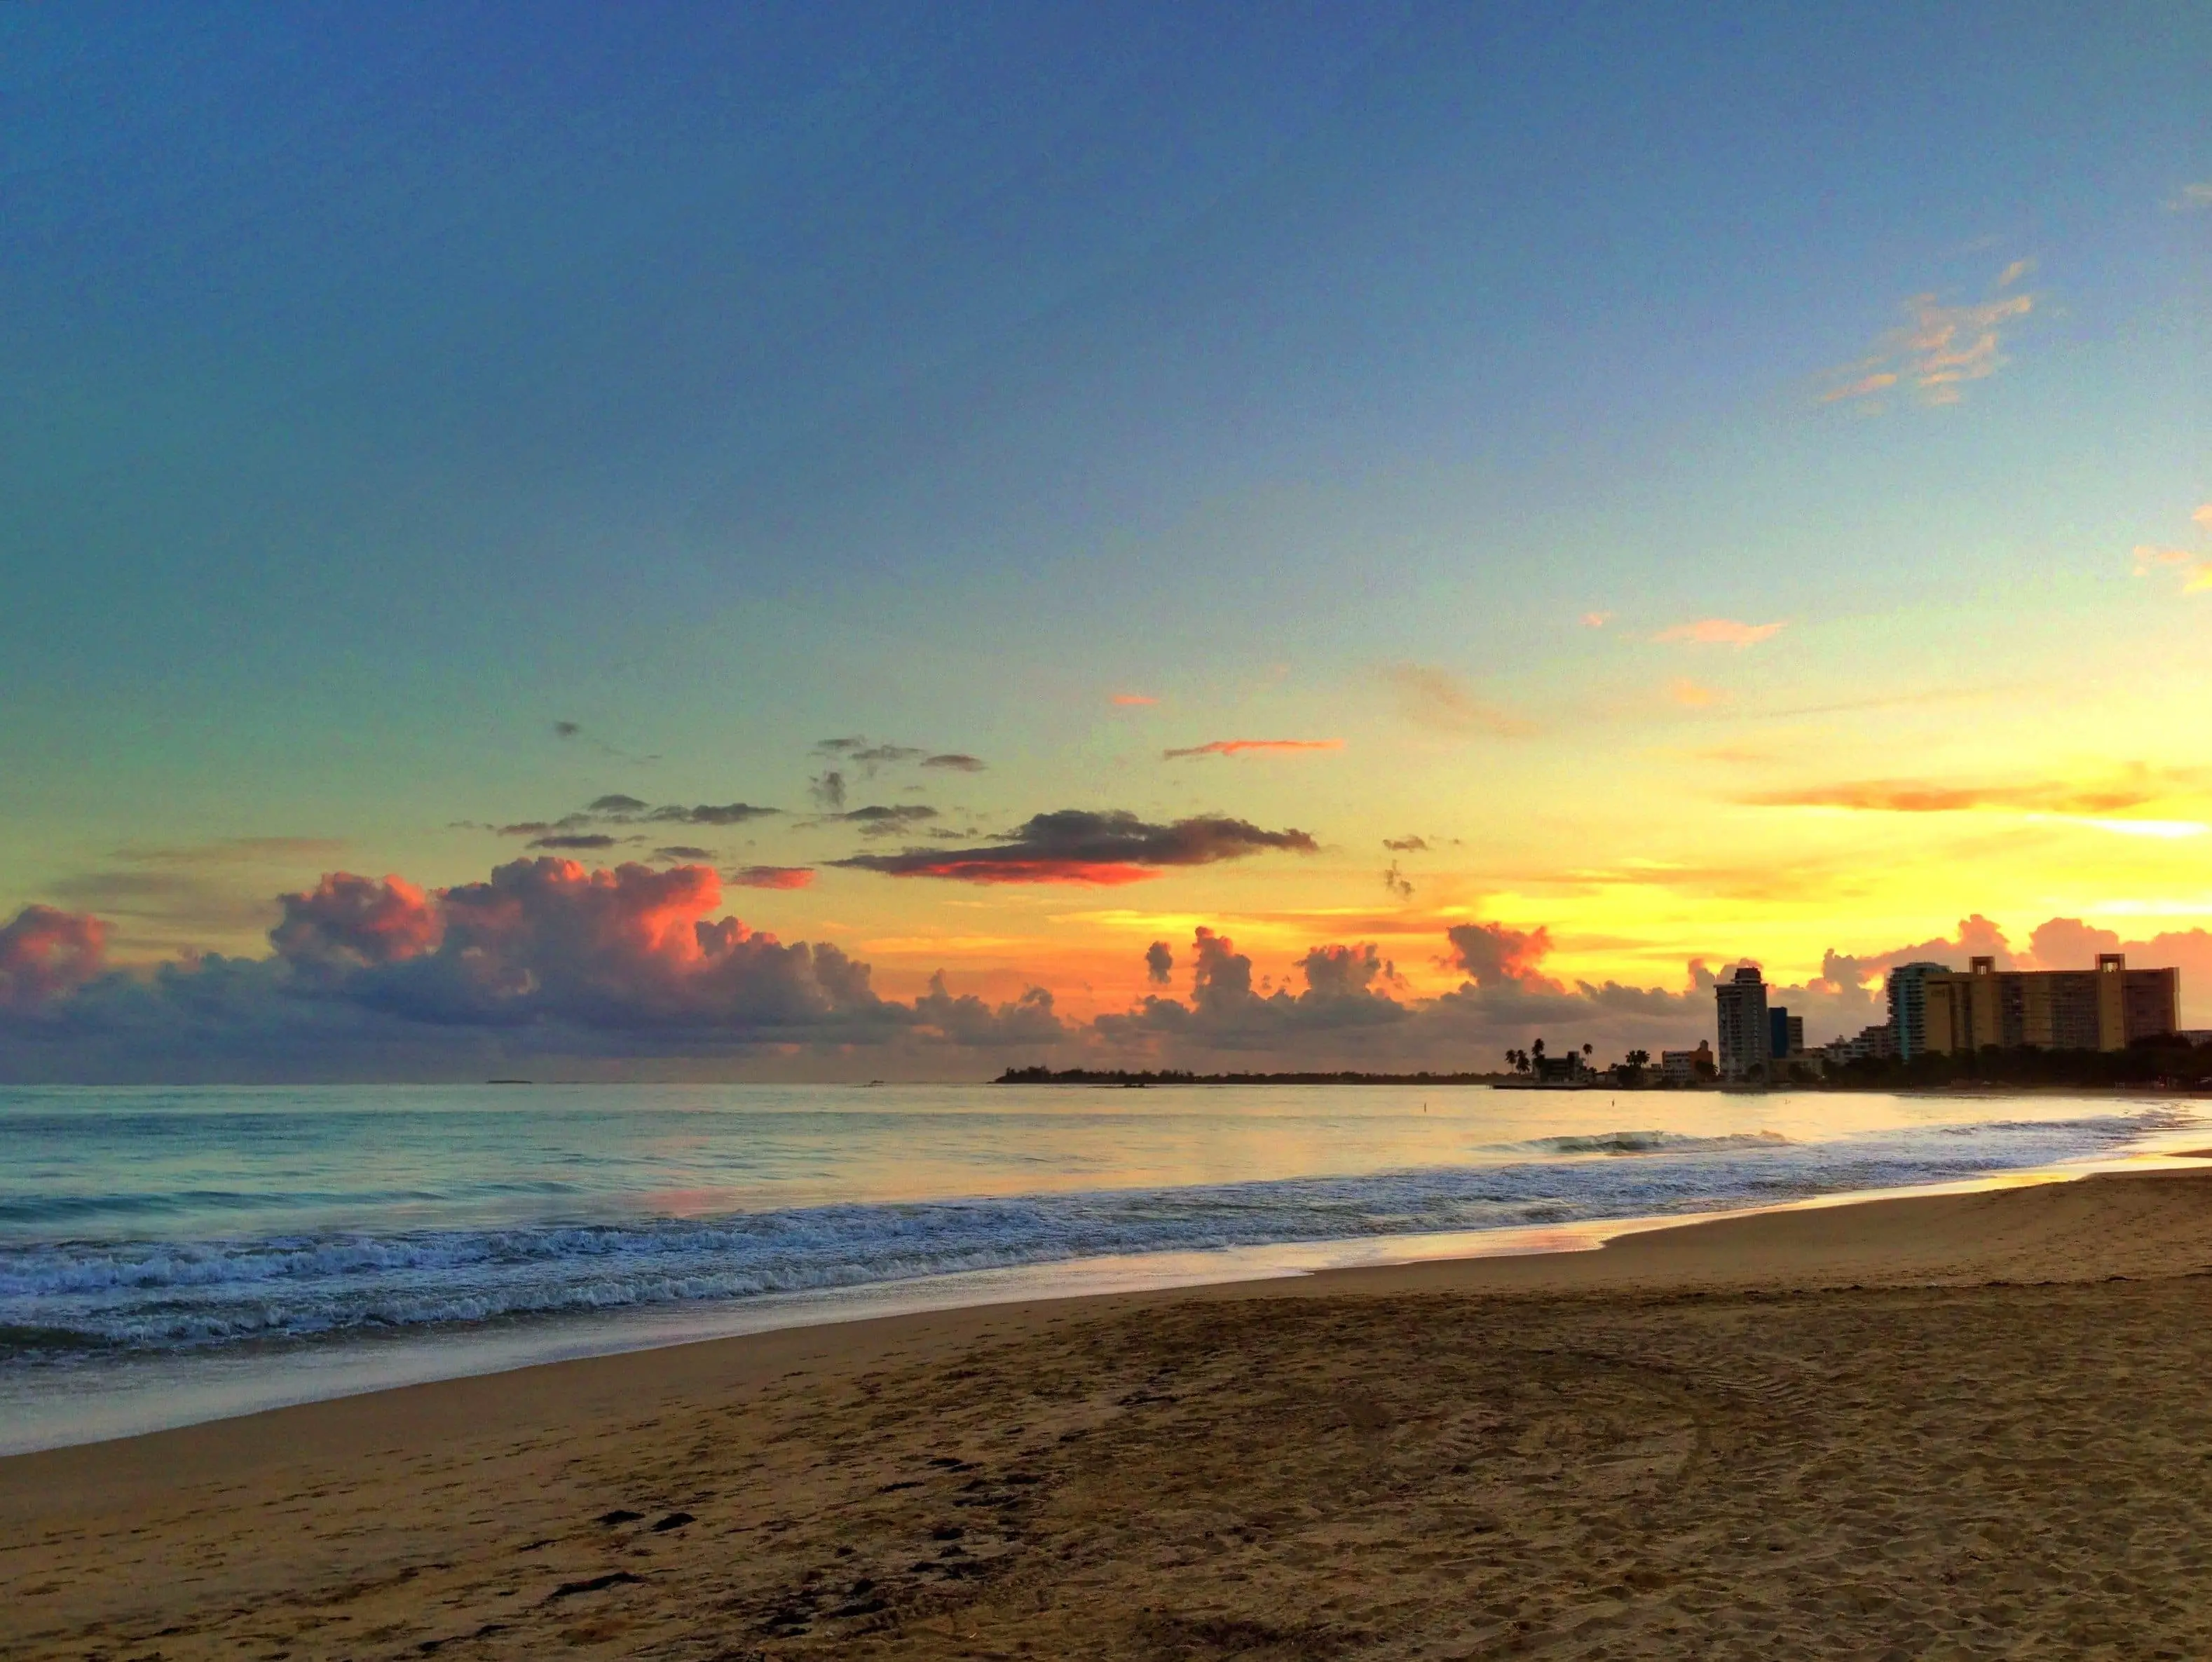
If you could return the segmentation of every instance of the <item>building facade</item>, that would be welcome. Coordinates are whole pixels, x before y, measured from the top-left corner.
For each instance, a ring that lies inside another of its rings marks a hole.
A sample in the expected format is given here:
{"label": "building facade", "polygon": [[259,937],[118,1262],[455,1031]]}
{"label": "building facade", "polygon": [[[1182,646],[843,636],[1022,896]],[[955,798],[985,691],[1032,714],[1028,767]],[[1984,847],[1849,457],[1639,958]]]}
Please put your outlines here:
{"label": "building facade", "polygon": [[1662,1080],[1671,1085],[1692,1085],[1717,1072],[1711,1046],[1702,1039],[1694,1050],[1662,1050],[1661,1072]]}
{"label": "building facade", "polygon": [[1948,965],[1923,960],[1899,966],[1891,971],[1887,982],[1887,995],[1896,1056],[1908,1061],[1925,1050],[1925,983],[1929,977],[1954,974]]}
{"label": "building facade", "polygon": [[1951,1054],[1994,1047],[2119,1050],[2138,1038],[2174,1034],[2179,1029],[2179,970],[2172,968],[2129,970],[2123,954],[2100,954],[2094,969],[2080,971],[1998,971],[1991,957],[1974,957],[1967,971],[1930,974],[1921,980],[1922,1044],[1931,1053]]}
{"label": "building facade", "polygon": [[1772,1006],[1768,1008],[1769,1060],[1780,1061],[1802,1057],[1805,1054],[1803,1018],[1790,1014],[1786,1007]]}
{"label": "building facade", "polygon": [[1770,1037],[1765,984],[1759,968],[1747,965],[1736,969],[1731,980],[1716,984],[1718,1065],[1721,1078],[1728,1081],[1763,1077],[1770,1057]]}

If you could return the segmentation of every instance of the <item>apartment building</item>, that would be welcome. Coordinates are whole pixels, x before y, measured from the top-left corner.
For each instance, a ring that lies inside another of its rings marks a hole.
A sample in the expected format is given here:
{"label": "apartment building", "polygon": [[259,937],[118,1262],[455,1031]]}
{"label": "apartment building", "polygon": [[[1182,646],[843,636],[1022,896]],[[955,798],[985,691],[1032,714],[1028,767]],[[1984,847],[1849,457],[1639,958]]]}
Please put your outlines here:
{"label": "apartment building", "polygon": [[1948,1055],[1988,1047],[2118,1050],[2140,1038],[2172,1034],[2179,1029],[2179,970],[2172,968],[2129,970],[2123,954],[2100,954],[2094,969],[2080,971],[1998,971],[1991,957],[1975,957],[1966,971],[1932,971],[1916,978],[1921,1042],[1914,1050]]}

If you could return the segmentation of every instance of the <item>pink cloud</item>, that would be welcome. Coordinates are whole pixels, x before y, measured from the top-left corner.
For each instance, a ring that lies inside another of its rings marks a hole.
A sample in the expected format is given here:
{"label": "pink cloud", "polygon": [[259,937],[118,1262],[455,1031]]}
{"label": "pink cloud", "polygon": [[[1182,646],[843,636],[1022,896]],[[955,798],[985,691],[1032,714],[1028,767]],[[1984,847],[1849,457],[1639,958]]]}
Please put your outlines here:
{"label": "pink cloud", "polygon": [[1558,991],[1560,985],[1542,974],[1540,965],[1553,948],[1547,929],[1540,926],[1530,931],[1516,930],[1500,923],[1488,922],[1454,926],[1446,932],[1455,954],[1449,963],[1464,971],[1480,989],[1510,983],[1533,990]]}
{"label": "pink cloud", "polygon": [[71,992],[100,974],[103,967],[106,927],[98,917],[36,904],[27,907],[0,931],[0,1008],[27,1009]]}
{"label": "pink cloud", "polygon": [[1118,693],[1112,696],[1110,702],[1118,707],[1145,707],[1157,705],[1159,701],[1156,697],[1133,693]]}
{"label": "pink cloud", "polygon": [[1754,624],[1723,618],[1709,618],[1673,626],[1652,636],[1656,642],[1742,647],[1771,639],[1787,627],[1786,620]]}
{"label": "pink cloud", "polygon": [[378,881],[345,873],[325,874],[315,891],[280,896],[283,916],[269,937],[279,955],[294,961],[363,965],[397,962],[434,949],[442,933],[442,920],[422,891],[392,875]]}
{"label": "pink cloud", "polygon": [[1673,702],[1686,709],[1703,709],[1711,707],[1723,701],[1724,695],[1717,690],[1702,685],[1686,678],[1676,678],[1668,684],[1668,695]]}

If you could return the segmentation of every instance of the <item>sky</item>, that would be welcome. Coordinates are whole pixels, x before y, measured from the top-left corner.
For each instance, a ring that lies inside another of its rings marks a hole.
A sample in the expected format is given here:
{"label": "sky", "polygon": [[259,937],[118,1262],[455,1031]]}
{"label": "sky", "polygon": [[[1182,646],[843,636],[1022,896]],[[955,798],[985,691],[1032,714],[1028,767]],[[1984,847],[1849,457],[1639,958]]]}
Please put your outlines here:
{"label": "sky", "polygon": [[1711,976],[1747,959],[1790,990],[1815,1043],[1878,1018],[1881,969],[1907,953],[2067,966],[2100,949],[2181,966],[2185,1022],[2212,1020],[2212,14],[2199,5],[1800,8],[1375,5],[13,7],[0,28],[0,1078],[462,1077],[525,1065],[620,1077],[984,1077],[1008,1062],[1482,1068],[1531,1038],[1658,1050],[1711,1033]]}

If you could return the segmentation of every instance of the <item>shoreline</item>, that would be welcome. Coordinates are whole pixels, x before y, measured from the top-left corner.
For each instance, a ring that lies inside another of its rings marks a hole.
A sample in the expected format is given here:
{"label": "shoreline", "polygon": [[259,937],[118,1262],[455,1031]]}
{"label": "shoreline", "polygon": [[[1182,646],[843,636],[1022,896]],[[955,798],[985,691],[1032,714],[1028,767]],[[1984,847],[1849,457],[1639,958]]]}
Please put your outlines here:
{"label": "shoreline", "polygon": [[1240,1287],[1275,1280],[1316,1285],[1338,1275],[1592,1254],[1632,1238],[1818,1209],[1844,1208],[2081,1181],[2094,1172],[2182,1170],[2212,1151],[2151,1148],[2108,1162],[2004,1171],[1934,1184],[1838,1191],[1709,1211],[1640,1214],[1456,1231],[1330,1238],[1063,1259],[731,1300],[635,1306],[576,1317],[526,1317],[473,1328],[363,1334],[276,1348],[114,1357],[86,1369],[68,1401],[79,1424],[55,1426],[52,1398],[0,1394],[0,1408],[14,1407],[16,1434],[0,1445],[0,1459],[107,1444],[468,1379],[506,1378],[533,1370],[885,1320]]}
{"label": "shoreline", "polygon": [[[1643,1625],[1650,1654],[1692,1653],[1686,1634],[1755,1644],[1770,1620],[1843,1639],[1914,1598],[1917,1620],[1981,1573],[1957,1543],[2000,1526],[2014,1545],[1987,1563],[2051,1562],[2071,1621],[2120,1573],[2114,1622],[2197,1621],[2198,1601],[2148,1598],[2142,1565],[2115,1567],[2110,1555],[2202,1538],[2196,1480],[2212,1314],[2212,1172],[2182,1167],[1794,1208],[1631,1232],[1595,1250],[1328,1270],[1306,1276],[904,1314],[607,1355],[401,1388],[0,1460],[0,1515],[15,1596],[0,1613],[0,1647],[11,1655],[416,1654],[785,1655],[1158,1654],[1168,1624],[1207,1655],[1354,1654],[1388,1637],[1467,1629],[1469,1654],[1591,1621]],[[1920,1511],[1969,1510],[1901,1528],[1885,1511],[1900,1494]],[[1822,1601],[1844,1571],[1872,1592],[1831,1611]],[[1990,1452],[2024,1437],[2015,1478]]]}

